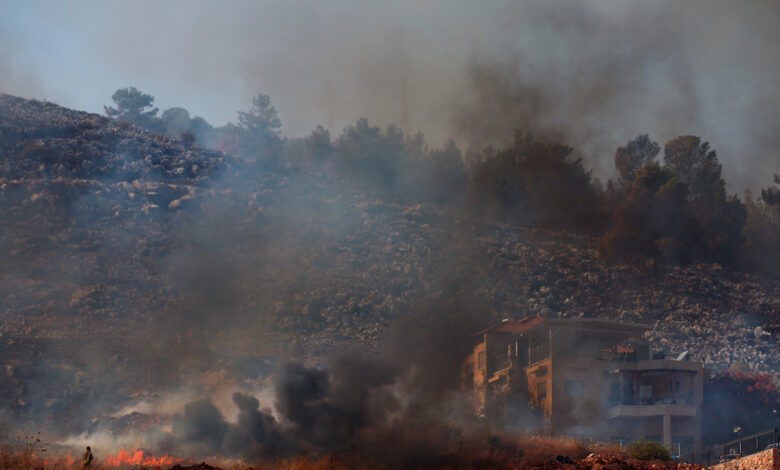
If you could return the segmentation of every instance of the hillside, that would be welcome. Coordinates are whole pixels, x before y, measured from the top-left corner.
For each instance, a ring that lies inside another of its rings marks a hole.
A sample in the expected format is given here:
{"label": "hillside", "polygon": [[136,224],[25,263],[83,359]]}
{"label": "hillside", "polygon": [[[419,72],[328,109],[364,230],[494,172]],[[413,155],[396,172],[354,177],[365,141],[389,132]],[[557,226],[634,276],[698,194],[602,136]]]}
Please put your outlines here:
{"label": "hillside", "polygon": [[0,94],[0,248],[0,354],[3,364],[0,396],[8,411],[19,416],[72,417],[78,404],[108,401],[114,406],[135,394],[178,384],[190,373],[205,385],[213,372],[226,381],[244,380],[265,370],[256,358],[297,356],[317,363],[338,347],[355,342],[367,350],[377,350],[384,333],[400,318],[417,315],[454,295],[473,311],[476,326],[484,326],[508,316],[603,317],[649,324],[651,344],[673,356],[687,350],[713,368],[727,368],[738,362],[753,370],[780,372],[780,283],[767,283],[717,265],[661,266],[644,259],[609,263],[600,258],[592,238],[569,233],[534,230],[512,224],[481,221],[438,205],[402,202],[368,192],[323,168],[319,170],[252,166],[224,154],[90,114]]}

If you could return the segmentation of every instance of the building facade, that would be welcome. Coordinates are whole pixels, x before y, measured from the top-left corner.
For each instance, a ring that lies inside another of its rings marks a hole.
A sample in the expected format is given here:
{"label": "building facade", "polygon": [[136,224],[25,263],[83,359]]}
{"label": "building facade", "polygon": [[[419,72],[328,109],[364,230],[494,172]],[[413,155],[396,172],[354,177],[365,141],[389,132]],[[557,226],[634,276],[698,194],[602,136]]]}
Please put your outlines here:
{"label": "building facade", "polygon": [[647,326],[630,323],[595,319],[547,319],[536,316],[516,321],[507,321],[481,332],[475,337],[473,351],[464,363],[464,382],[473,395],[477,414],[482,415],[495,403],[517,392],[543,413],[549,432],[560,435],[580,435],[613,441],[655,440],[664,443],[677,455],[688,453],[700,445],[704,371],[701,363],[689,360],[686,353],[673,360],[651,355],[649,344],[643,339]]}

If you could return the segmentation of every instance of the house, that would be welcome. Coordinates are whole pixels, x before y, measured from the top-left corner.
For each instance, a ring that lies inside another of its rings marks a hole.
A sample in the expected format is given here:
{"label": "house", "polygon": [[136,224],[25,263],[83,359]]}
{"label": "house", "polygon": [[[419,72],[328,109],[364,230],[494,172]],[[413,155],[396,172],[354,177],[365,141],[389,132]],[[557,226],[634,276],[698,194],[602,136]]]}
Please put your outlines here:
{"label": "house", "polygon": [[676,456],[690,452],[700,444],[704,370],[701,363],[690,360],[687,353],[673,360],[653,355],[644,337],[647,326],[631,323],[597,319],[547,319],[534,315],[518,321],[505,321],[476,334],[472,351],[464,363],[464,384],[472,392],[477,415],[484,415],[495,402],[510,397],[524,397],[543,412],[548,431],[558,435],[583,435],[611,441],[655,440],[666,444]]}

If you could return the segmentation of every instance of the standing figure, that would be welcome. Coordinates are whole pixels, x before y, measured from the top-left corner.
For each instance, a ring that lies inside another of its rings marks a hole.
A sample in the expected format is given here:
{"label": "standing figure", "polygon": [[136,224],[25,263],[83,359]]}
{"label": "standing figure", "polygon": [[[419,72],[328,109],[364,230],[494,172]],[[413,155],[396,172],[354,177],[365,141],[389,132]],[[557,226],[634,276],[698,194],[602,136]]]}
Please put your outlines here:
{"label": "standing figure", "polygon": [[91,450],[89,446],[87,446],[85,451],[83,455],[83,467],[86,468],[90,468],[93,460],[93,455]]}

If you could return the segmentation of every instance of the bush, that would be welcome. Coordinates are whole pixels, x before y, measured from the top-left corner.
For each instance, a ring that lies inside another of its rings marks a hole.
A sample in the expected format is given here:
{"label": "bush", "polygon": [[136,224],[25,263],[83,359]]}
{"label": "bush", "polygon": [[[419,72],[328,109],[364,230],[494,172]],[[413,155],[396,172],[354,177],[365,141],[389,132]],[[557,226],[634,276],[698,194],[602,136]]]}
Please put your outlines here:
{"label": "bush", "polygon": [[630,444],[628,447],[630,457],[639,460],[667,460],[671,459],[669,450],[661,443],[653,441],[638,441]]}

